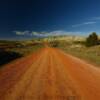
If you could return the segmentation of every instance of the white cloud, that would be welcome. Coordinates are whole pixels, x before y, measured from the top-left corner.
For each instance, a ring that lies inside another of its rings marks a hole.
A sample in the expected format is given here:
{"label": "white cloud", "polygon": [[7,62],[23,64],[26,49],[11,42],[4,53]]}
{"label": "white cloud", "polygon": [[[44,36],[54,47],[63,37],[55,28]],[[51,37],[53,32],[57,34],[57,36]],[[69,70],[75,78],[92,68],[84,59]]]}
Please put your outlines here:
{"label": "white cloud", "polygon": [[48,33],[46,32],[41,32],[29,31],[12,31],[18,36],[41,36],[39,37],[43,36],[47,36]]}
{"label": "white cloud", "polygon": [[74,27],[79,27],[84,25],[88,25],[91,24],[89,25],[97,23],[95,22],[85,22],[81,24],[76,24],[71,26]]}
{"label": "white cloud", "polygon": [[28,31],[15,31],[13,32],[17,35],[29,35],[31,33]]}
{"label": "white cloud", "polygon": [[45,32],[39,32],[31,31],[33,32],[27,31],[22,31],[24,32],[20,31],[14,31],[16,35],[18,35],[21,36],[19,35],[24,36],[35,36],[42,37],[53,36],[66,35],[71,35],[82,34],[82,32],[71,32],[60,30],[55,30],[57,31]]}

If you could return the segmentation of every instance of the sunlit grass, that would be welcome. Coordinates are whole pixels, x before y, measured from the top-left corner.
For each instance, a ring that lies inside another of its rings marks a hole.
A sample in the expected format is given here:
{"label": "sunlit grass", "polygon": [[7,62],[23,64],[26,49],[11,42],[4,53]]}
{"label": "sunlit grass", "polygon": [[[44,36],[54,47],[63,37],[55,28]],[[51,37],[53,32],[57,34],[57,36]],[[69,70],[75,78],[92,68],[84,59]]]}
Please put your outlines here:
{"label": "sunlit grass", "polygon": [[67,43],[63,43],[65,44],[61,43],[59,46],[59,48],[68,53],[82,59],[90,63],[95,65],[100,66],[100,45],[91,47],[85,47],[84,45],[80,45],[70,44],[70,45]]}

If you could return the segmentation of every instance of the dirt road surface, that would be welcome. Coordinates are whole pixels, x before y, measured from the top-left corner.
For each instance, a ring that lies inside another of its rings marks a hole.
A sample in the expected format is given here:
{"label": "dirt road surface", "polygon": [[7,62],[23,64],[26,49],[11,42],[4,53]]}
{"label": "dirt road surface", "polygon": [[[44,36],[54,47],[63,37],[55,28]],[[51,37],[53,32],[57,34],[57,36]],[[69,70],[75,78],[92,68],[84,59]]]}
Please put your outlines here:
{"label": "dirt road surface", "polygon": [[61,50],[47,47],[29,56],[13,62],[7,65],[0,69],[0,100],[100,100],[100,69],[95,67],[91,65],[86,63],[86,62],[72,56],[68,54],[66,54],[62,51]]}

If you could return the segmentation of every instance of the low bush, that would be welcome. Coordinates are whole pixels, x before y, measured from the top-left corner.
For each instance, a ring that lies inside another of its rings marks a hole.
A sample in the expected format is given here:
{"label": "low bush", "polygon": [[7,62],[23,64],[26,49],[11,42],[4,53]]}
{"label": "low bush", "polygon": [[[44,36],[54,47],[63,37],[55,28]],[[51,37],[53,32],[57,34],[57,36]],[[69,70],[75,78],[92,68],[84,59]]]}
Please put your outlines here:
{"label": "low bush", "polygon": [[22,57],[22,54],[15,52],[10,51],[0,50],[0,65],[6,64],[11,61],[16,59]]}

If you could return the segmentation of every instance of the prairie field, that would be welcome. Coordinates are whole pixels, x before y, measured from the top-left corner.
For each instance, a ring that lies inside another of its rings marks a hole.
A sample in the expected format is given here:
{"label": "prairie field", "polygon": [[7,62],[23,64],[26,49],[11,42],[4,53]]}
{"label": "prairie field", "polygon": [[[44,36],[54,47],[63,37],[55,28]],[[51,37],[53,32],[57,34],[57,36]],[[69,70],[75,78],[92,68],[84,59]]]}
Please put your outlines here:
{"label": "prairie field", "polygon": [[65,52],[77,57],[82,59],[86,61],[95,65],[100,66],[100,45],[89,47],[87,47],[80,43],[76,43],[70,42],[72,43],[64,41],[60,41],[58,47],[59,48],[63,50]]}

